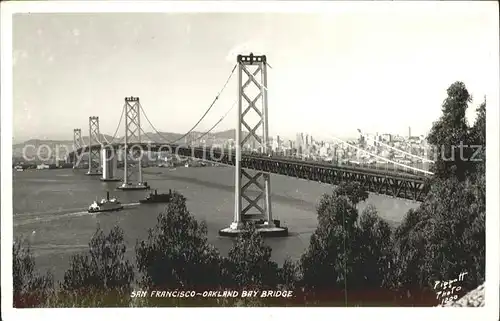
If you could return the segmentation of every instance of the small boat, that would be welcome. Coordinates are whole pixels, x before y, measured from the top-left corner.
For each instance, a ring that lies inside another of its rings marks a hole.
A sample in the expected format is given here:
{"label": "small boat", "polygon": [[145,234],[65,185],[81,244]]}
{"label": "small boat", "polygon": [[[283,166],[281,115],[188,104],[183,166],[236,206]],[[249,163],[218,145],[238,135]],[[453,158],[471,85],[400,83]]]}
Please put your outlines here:
{"label": "small boat", "polygon": [[142,204],[151,203],[166,203],[170,202],[172,196],[172,192],[171,189],[170,189],[168,194],[158,194],[156,189],[153,193],[149,193],[149,195],[144,199],[138,201]]}
{"label": "small boat", "polygon": [[109,194],[107,191],[107,195],[106,199],[102,199],[100,202],[96,201],[95,201],[89,206],[88,211],[90,213],[103,212],[118,211],[123,209],[123,205],[115,198],[110,199]]}

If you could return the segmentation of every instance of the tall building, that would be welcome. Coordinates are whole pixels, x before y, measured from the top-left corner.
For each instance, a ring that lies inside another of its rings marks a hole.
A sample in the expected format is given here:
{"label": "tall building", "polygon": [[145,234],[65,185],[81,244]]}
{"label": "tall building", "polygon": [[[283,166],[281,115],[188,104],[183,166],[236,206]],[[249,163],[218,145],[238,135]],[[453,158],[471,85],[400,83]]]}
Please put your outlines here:
{"label": "tall building", "polygon": [[303,133],[297,133],[296,138],[295,147],[297,150],[298,154],[302,153],[301,152],[302,147],[303,143]]}
{"label": "tall building", "polygon": [[408,127],[408,136],[409,138],[412,137],[411,134],[411,127]]}

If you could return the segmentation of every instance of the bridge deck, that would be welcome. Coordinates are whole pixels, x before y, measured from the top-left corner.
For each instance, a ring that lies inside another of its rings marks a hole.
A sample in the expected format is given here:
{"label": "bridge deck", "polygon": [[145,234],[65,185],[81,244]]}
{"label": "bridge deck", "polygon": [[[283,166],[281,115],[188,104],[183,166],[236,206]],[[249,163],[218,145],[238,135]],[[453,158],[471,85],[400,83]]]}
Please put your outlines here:
{"label": "bridge deck", "polygon": [[[345,181],[354,181],[360,183],[367,191],[399,198],[422,201],[427,193],[428,188],[425,182],[426,177],[422,175],[416,175],[408,173],[390,172],[381,170],[360,168],[287,158],[280,156],[267,156],[248,153],[242,153],[241,164],[243,168],[316,181],[336,185]],[[235,150],[212,149],[200,147],[193,147],[171,144],[136,144],[133,146],[140,146],[145,150],[154,152],[156,151],[171,152],[179,156],[188,157],[235,166]],[[84,147],[77,150],[77,154],[88,151],[88,147]],[[92,149],[102,148],[102,145],[92,145]],[[125,144],[117,144],[113,147],[123,148]],[[71,152],[70,158],[74,157],[74,152]]]}

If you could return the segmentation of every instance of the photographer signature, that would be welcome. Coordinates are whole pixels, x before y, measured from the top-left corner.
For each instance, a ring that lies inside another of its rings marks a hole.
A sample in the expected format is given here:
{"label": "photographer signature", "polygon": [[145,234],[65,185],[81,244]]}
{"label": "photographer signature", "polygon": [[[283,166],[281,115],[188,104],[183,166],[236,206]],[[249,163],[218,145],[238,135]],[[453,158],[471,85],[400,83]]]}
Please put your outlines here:
{"label": "photographer signature", "polygon": [[458,275],[458,278],[452,280],[444,281],[435,281],[434,290],[436,290],[436,299],[439,300],[441,305],[457,300],[459,291],[463,288],[458,284],[463,281],[468,272],[463,272]]}

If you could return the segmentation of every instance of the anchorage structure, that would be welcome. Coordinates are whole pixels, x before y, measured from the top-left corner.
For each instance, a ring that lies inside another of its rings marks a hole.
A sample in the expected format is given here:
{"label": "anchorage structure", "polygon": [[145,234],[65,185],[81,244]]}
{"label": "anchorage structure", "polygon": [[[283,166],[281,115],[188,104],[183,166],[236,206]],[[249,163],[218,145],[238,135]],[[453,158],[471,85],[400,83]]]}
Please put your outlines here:
{"label": "anchorage structure", "polygon": [[101,168],[100,157],[100,149],[96,149],[92,150],[91,146],[96,143],[100,143],[99,117],[95,116],[90,116],[89,119],[89,170],[87,175],[101,175],[100,166]]}
{"label": "anchorage structure", "polygon": [[[79,156],[81,155],[77,155],[76,151],[82,148],[83,146],[81,134],[81,129],[74,129],[73,132],[73,147],[74,153],[72,161],[73,163],[73,168],[77,168],[79,164],[78,163],[80,157]],[[83,149],[80,153],[80,154],[83,153]]]}
{"label": "anchorage structure", "polygon": [[146,189],[150,187],[142,180],[142,159],[141,137],[140,114],[140,105],[138,97],[125,97],[125,122],[124,171],[123,184],[117,188],[124,190],[131,190]]}
{"label": "anchorage structure", "polygon": [[101,151],[102,157],[102,174],[101,181],[111,182],[116,181],[120,181],[121,179],[115,177],[117,170],[117,159],[114,147],[110,145],[106,145],[108,146],[103,146]]}
{"label": "anchorage structure", "polygon": [[[241,148],[252,140],[259,144],[261,152],[267,155],[270,149],[268,133],[267,68],[266,55],[255,56],[251,53],[250,55],[238,55],[237,59],[238,67],[238,106],[236,130],[235,180],[235,199],[234,220],[230,226],[219,231],[220,235],[232,236],[240,233],[244,230],[245,222],[256,222],[257,230],[270,236],[280,236],[287,235],[287,229],[279,226],[279,221],[272,218],[270,174],[258,171],[253,173],[242,168],[241,163]],[[252,128],[245,119],[251,109],[258,115],[257,124]],[[256,97],[250,98],[251,94],[245,91],[252,83],[258,90]],[[257,186],[258,196],[252,199],[248,189],[253,185]],[[242,77],[244,72],[249,79],[244,83]],[[262,125],[262,136],[258,135],[257,131]],[[244,110],[242,109],[244,101],[248,104]],[[243,178],[247,178],[247,182],[243,185]],[[261,108],[256,107],[259,99]],[[249,204],[243,208],[243,201]],[[246,128],[242,132],[242,124]]]}

